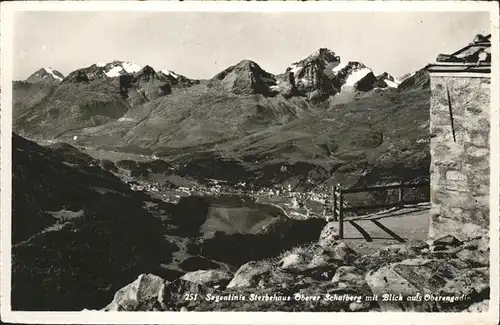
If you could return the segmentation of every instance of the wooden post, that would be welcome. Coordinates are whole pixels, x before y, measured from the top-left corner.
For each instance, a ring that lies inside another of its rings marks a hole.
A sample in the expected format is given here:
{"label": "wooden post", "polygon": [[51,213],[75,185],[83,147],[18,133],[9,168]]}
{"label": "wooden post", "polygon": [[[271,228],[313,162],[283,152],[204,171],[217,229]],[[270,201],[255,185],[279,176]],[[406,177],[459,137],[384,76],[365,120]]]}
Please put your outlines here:
{"label": "wooden post", "polygon": [[337,210],[337,188],[335,185],[333,188],[333,217],[334,221],[338,221],[338,217],[336,212]]}
{"label": "wooden post", "polygon": [[342,189],[340,189],[339,206],[339,233],[340,239],[343,239],[344,237],[343,217],[343,194]]}
{"label": "wooden post", "polygon": [[398,200],[399,206],[401,209],[404,205],[403,196],[403,182],[401,179],[400,184],[400,186],[398,192],[399,192],[398,195]]}

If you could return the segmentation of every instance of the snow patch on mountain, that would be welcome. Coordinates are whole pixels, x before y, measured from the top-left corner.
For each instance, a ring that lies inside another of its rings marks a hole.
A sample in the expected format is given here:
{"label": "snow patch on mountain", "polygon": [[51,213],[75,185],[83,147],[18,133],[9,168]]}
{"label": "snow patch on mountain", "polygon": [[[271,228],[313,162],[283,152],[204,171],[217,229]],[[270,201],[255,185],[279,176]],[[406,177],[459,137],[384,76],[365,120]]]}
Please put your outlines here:
{"label": "snow patch on mountain", "polygon": [[121,62],[116,62],[111,65],[109,70],[105,71],[106,76],[109,77],[117,77],[124,74],[130,73],[134,73],[139,71],[143,68],[142,67],[138,65],[131,62],[125,61]]}
{"label": "snow patch on mountain", "polygon": [[177,79],[179,76],[174,72],[170,70],[166,69],[159,71],[168,76],[172,76],[172,77]]}
{"label": "snow patch on mountain", "polygon": [[50,67],[45,67],[38,70],[29,76],[26,80],[26,82],[31,83],[51,83],[55,82],[58,83],[64,80],[64,75],[59,72],[60,71],[55,70]]}
{"label": "snow patch on mountain", "polygon": [[394,81],[392,81],[388,79],[384,79],[385,84],[386,83],[388,87],[393,88],[398,88],[399,84],[396,80]]}
{"label": "snow patch on mountain", "polygon": [[111,77],[117,77],[121,75],[123,70],[125,70],[120,66],[115,66],[109,70],[105,72],[106,76]]}
{"label": "snow patch on mountain", "polygon": [[123,62],[122,66],[125,71],[129,73],[134,73],[139,71],[143,68],[142,67],[136,64],[129,62]]}
{"label": "snow patch on mountain", "polygon": [[44,69],[48,72],[46,73],[49,73],[54,78],[59,81],[61,81],[64,79],[58,75],[51,67],[48,67]]}
{"label": "snow patch on mountain", "polygon": [[332,71],[334,74],[334,75],[338,74],[341,70],[348,66],[348,61],[340,61],[332,70]]}
{"label": "snow patch on mountain", "polygon": [[370,73],[372,73],[372,70],[368,68],[362,68],[360,69],[355,71],[351,74],[348,77],[344,85],[349,86],[353,86],[359,81],[365,77]]}
{"label": "snow patch on mountain", "polygon": [[295,75],[299,74],[300,72],[303,68],[304,67],[299,66],[295,63],[291,65],[290,64],[289,68],[291,72]]}

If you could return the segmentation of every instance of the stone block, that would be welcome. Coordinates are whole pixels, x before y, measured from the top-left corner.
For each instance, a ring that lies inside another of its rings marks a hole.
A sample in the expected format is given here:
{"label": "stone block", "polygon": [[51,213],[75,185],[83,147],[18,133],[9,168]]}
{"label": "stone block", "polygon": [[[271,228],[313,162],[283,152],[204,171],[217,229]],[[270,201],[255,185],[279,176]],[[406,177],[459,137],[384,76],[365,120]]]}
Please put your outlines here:
{"label": "stone block", "polygon": [[446,180],[451,181],[459,181],[457,182],[467,181],[467,176],[463,174],[463,173],[456,170],[450,170],[446,172]]}
{"label": "stone block", "polygon": [[455,195],[450,195],[446,201],[444,202],[444,206],[448,208],[460,208],[464,210],[471,210],[477,207],[477,202],[474,198],[470,193],[471,192],[459,192],[457,191],[453,193]]}
{"label": "stone block", "polygon": [[478,130],[483,130],[483,132],[489,132],[490,124],[489,120],[486,116],[486,118],[468,119],[465,120],[463,125],[466,129],[471,131]]}
{"label": "stone block", "polygon": [[485,148],[479,148],[474,146],[470,146],[466,151],[467,155],[471,156],[475,158],[487,158],[489,155],[489,149]]}
{"label": "stone block", "polygon": [[469,144],[478,147],[488,147],[489,143],[489,138],[488,134],[484,134],[477,132],[466,132],[464,135],[464,141]]}
{"label": "stone block", "polygon": [[465,220],[458,220],[444,217],[440,215],[431,216],[428,239],[433,240],[441,237],[445,235],[452,235],[459,239],[459,240],[464,241],[474,238],[487,235],[489,231],[489,225],[485,225],[484,223],[479,223],[477,224],[469,222]]}

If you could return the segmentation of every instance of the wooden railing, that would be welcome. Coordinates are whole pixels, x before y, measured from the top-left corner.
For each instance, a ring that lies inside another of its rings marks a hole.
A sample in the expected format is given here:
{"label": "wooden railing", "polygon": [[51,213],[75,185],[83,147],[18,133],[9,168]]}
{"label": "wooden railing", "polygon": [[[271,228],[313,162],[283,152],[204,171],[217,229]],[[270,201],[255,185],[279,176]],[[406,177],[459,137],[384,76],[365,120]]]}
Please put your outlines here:
{"label": "wooden railing", "polygon": [[[421,188],[430,186],[430,182],[425,182],[414,184],[404,184],[404,182],[400,182],[399,184],[395,185],[378,186],[361,188],[343,189],[339,184],[333,187],[333,213],[334,221],[339,221],[339,235],[342,240],[344,237],[344,221],[345,213],[349,211],[354,211],[370,209],[393,208],[403,208],[405,204],[407,205],[428,202],[429,198],[410,200],[404,200],[404,188]],[[398,190],[398,198],[397,202],[389,203],[356,206],[349,205],[345,199],[345,194],[380,191],[385,191],[388,190]]]}

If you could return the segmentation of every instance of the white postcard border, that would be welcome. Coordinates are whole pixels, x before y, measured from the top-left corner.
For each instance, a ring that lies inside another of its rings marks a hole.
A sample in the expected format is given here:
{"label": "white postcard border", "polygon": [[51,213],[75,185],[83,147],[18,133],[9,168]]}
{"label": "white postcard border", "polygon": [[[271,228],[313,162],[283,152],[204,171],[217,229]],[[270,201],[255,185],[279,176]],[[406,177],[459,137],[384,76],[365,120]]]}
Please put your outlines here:
{"label": "white postcard border", "polygon": [[[499,268],[493,267],[499,264],[499,253],[500,143],[499,102],[500,90],[499,75],[499,11],[496,2],[426,1],[388,1],[274,2],[214,2],[210,1],[166,2],[150,1],[145,2],[131,1],[23,1],[23,2],[1,2],[0,38],[1,42],[1,118],[0,141],[1,165],[0,183],[1,235],[0,250],[1,262],[0,305],[2,322],[48,324],[247,324],[328,324],[332,323],[361,324],[368,322],[374,324],[497,324],[499,317]],[[12,87],[13,29],[14,13],[19,11],[180,11],[203,12],[246,12],[250,11],[265,12],[314,12],[337,11],[365,12],[434,11],[489,11],[491,19],[492,66],[491,93],[490,176],[491,245],[490,264],[490,281],[491,295],[489,313],[397,313],[393,312],[349,313],[299,312],[295,313],[277,312],[99,312],[90,311],[80,312],[15,312],[10,310],[11,252],[11,177]]]}

